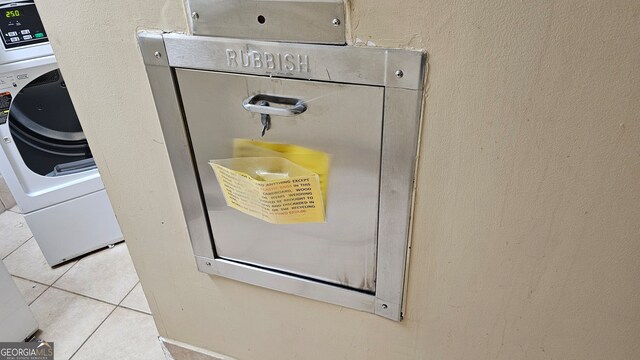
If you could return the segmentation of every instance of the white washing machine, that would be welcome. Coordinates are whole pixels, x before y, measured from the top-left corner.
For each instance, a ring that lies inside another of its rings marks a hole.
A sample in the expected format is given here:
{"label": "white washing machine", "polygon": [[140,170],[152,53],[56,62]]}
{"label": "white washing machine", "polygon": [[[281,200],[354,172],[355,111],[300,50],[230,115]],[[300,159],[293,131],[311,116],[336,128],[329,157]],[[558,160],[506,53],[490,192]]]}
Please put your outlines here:
{"label": "white washing machine", "polygon": [[46,33],[33,2],[16,2],[0,1],[0,30],[2,36],[0,58],[0,170],[8,185],[48,263],[52,266],[121,240],[122,235],[102,182],[51,48]]}

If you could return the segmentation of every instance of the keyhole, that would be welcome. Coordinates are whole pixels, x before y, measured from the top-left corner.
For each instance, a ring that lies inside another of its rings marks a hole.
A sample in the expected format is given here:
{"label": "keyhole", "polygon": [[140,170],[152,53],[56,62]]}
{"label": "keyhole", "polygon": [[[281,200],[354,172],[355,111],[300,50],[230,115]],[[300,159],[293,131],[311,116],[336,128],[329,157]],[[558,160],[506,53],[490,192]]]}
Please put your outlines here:
{"label": "keyhole", "polygon": [[[265,135],[266,131],[270,129],[271,125],[271,119],[269,114],[262,113],[261,115],[261,119],[262,129],[261,134],[262,138]],[[264,106],[269,106],[269,102],[262,100],[257,103],[257,105]]]}
{"label": "keyhole", "polygon": [[261,114],[261,120],[262,128],[261,135],[263,138],[266,132],[266,131],[270,129],[271,123],[270,115],[268,114]]}

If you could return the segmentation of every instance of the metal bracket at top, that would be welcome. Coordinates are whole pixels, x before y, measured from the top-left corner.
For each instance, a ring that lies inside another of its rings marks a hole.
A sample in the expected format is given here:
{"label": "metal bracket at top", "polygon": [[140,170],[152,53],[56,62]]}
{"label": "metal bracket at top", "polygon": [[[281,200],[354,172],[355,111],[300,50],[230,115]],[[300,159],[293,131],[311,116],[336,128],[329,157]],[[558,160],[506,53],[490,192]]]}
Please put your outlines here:
{"label": "metal bracket at top", "polygon": [[292,0],[288,1],[276,0],[188,0],[188,11],[193,34],[199,35],[234,38],[288,42],[327,44],[334,44],[338,45],[346,43],[345,30],[345,9],[343,0]]}

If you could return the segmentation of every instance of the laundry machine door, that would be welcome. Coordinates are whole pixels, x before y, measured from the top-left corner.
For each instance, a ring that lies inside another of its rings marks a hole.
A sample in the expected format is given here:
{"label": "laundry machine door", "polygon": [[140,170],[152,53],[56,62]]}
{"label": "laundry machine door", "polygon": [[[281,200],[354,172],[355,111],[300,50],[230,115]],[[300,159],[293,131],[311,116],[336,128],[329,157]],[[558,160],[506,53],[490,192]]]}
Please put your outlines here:
{"label": "laundry machine door", "polygon": [[11,134],[25,164],[31,171],[44,176],[57,176],[79,172],[95,168],[91,153],[66,87],[63,77],[58,69],[54,69],[38,77],[22,88],[19,93],[15,95],[11,104],[8,121]]}

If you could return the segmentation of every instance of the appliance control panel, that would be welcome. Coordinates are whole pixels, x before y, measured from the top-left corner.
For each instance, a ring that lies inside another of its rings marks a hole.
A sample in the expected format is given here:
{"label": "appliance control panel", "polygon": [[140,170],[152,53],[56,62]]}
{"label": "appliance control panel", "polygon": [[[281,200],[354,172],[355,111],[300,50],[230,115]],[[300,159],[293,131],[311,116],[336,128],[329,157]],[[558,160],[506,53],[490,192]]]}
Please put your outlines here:
{"label": "appliance control panel", "polygon": [[0,30],[2,33],[2,40],[6,49],[10,49],[38,43],[47,42],[48,38],[38,13],[34,4],[28,3],[29,4],[16,5],[0,8]]}

